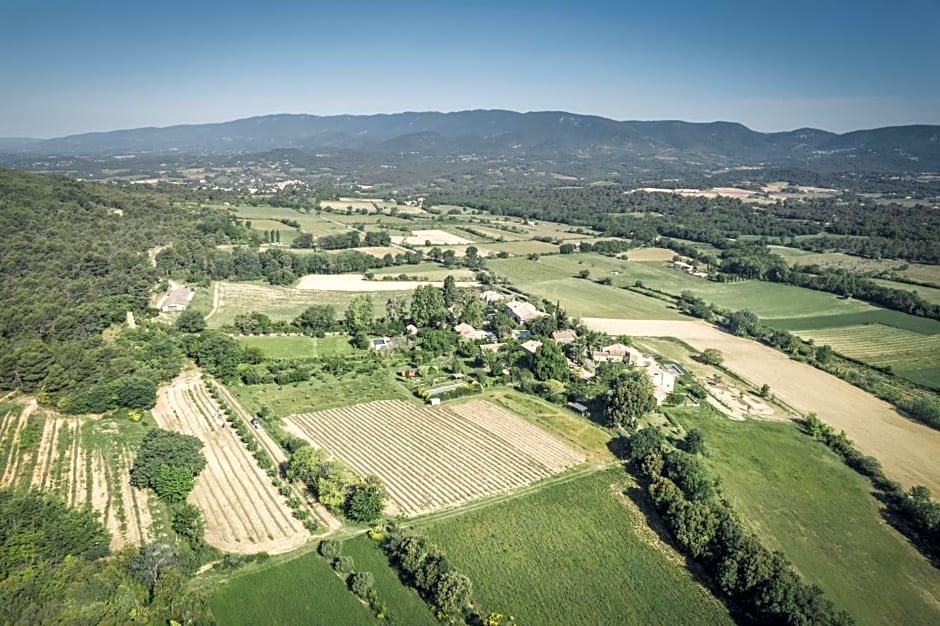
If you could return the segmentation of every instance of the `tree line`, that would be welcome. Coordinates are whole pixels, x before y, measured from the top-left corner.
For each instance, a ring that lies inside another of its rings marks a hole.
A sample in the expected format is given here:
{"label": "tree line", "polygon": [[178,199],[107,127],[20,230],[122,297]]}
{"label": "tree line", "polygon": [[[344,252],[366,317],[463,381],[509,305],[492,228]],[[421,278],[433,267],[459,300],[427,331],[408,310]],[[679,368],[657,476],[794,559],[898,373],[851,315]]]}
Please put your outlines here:
{"label": "tree line", "polygon": [[635,472],[645,480],[648,495],[674,538],[682,549],[703,566],[716,585],[751,622],[766,624],[811,624],[841,626],[855,623],[847,613],[836,609],[817,585],[807,585],[781,552],[773,552],[762,545],[758,537],[746,528],[722,494],[717,482],[708,472],[699,455],[705,444],[700,433],[686,444],[686,450],[670,446],[656,426],[649,426],[630,437],[628,457]]}

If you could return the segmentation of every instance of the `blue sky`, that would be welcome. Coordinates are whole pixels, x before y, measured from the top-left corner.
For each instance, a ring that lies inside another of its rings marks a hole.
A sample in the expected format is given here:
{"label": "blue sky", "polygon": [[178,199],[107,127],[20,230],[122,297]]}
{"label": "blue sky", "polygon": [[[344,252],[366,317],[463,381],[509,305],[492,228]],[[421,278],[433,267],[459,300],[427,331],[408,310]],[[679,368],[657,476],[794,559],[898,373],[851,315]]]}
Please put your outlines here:
{"label": "blue sky", "polygon": [[896,124],[940,123],[940,0],[853,1],[663,0],[656,2],[378,2],[181,2],[0,0],[0,136],[53,136],[94,130],[220,121],[275,112],[327,114],[494,108],[518,110],[564,110],[622,119],[732,120],[766,132],[810,126],[837,131]]}

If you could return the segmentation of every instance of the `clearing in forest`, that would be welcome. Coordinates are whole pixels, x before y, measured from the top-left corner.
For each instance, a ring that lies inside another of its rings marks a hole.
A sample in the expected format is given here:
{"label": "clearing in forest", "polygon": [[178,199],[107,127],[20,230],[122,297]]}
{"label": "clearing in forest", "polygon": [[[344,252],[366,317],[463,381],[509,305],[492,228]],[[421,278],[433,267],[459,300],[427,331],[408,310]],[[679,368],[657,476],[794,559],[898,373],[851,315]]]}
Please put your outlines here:
{"label": "clearing in forest", "polygon": [[160,427],[198,437],[204,444],[203,452],[209,462],[197,480],[190,500],[203,511],[206,522],[206,542],[227,552],[253,553],[261,551],[280,553],[294,549],[306,541],[308,533],[300,521],[294,518],[291,510],[235,432],[224,424],[220,409],[211,397],[198,375],[182,374],[172,384],[161,389],[153,414]]}
{"label": "clearing in forest", "polygon": [[574,451],[537,428],[495,405],[479,400],[446,406],[422,407],[400,400],[380,400],[362,404],[291,416],[285,419],[286,429],[345,461],[361,475],[374,474],[382,480],[395,504],[407,515],[416,515],[524,486],[584,461],[584,455]]}
{"label": "clearing in forest", "polygon": [[0,441],[2,445],[0,487],[32,488],[57,493],[70,507],[90,506],[100,513],[102,522],[110,532],[112,550],[129,545],[139,545],[153,536],[151,505],[148,492],[130,488],[129,472],[136,449],[138,425],[127,424],[132,433],[130,437],[117,436],[119,427],[117,423],[74,417],[65,417],[37,407],[35,400],[31,400],[26,406],[14,405],[0,413]]}

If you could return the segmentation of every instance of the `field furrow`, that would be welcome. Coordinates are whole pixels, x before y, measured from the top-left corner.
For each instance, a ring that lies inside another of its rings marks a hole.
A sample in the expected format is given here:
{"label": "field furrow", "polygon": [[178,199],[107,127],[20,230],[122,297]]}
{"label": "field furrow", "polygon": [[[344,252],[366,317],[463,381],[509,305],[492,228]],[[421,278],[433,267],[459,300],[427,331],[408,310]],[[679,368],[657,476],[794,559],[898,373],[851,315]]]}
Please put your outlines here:
{"label": "field furrow", "polygon": [[275,489],[266,473],[261,469],[235,431],[223,425],[221,410],[208,395],[198,375],[183,375],[162,390],[153,414],[161,427],[195,436],[203,442],[207,465],[198,478],[190,499],[203,511],[206,521],[206,539],[208,543],[226,551],[241,552],[283,552],[297,547],[306,540],[307,532],[300,521],[295,519],[283,498]]}
{"label": "field furrow", "polygon": [[395,504],[406,514],[415,515],[524,486],[583,461],[584,457],[513,415],[486,402],[474,401],[454,407],[421,407],[399,400],[381,400],[368,403],[291,416],[284,421],[288,430],[345,461],[361,475],[375,474],[382,480]]}

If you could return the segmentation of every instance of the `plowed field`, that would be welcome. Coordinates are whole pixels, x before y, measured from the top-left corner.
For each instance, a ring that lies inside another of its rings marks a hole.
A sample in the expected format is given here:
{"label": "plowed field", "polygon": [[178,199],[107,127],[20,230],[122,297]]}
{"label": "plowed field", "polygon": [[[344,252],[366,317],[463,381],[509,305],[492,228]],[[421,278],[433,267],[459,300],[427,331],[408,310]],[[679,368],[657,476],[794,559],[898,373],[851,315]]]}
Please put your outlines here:
{"label": "plowed field", "polygon": [[382,480],[395,504],[407,515],[416,515],[524,486],[584,461],[584,456],[560,443],[539,429],[494,405],[478,400],[442,407],[420,407],[401,400],[384,400],[287,417],[284,424],[289,430],[347,462],[360,474],[375,474]]}

